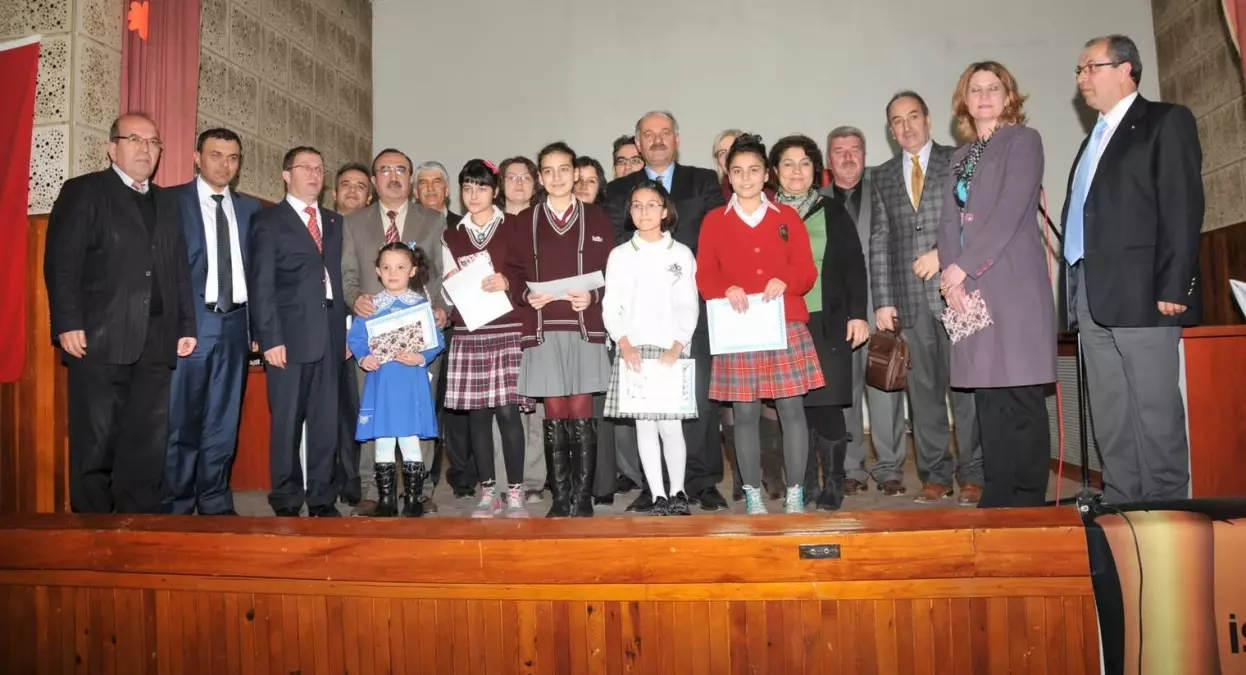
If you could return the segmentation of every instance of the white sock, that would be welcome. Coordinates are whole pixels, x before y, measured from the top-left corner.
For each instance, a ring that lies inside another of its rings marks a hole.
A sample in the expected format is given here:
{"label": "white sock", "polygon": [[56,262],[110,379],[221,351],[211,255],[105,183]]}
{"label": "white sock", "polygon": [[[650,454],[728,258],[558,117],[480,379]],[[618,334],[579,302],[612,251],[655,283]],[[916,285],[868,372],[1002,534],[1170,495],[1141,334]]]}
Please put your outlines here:
{"label": "white sock", "polygon": [[663,455],[665,459],[670,479],[670,492],[673,496],[684,490],[684,481],[686,466],[686,445],[683,433],[681,420],[665,420],[656,422],[657,428],[661,438]]}
{"label": "white sock", "polygon": [[420,439],[416,436],[401,437],[397,439],[398,445],[401,450],[404,462],[422,462],[422,454],[419,443]]}
{"label": "white sock", "polygon": [[397,439],[390,437],[380,438],[375,439],[375,463],[389,463],[391,464],[395,462],[395,444]]}
{"label": "white sock", "polygon": [[659,440],[659,422],[648,420],[636,420],[636,427],[638,451],[644,472],[651,494],[654,499],[666,497],[661,465],[661,446]]}

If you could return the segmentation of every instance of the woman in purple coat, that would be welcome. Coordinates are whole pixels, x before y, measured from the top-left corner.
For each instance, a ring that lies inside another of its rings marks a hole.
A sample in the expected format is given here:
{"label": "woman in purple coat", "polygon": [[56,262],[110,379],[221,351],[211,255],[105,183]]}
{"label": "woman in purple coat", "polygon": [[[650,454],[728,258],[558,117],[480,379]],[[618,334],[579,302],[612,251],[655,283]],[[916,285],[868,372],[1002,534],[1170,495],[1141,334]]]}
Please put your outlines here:
{"label": "woman in purple coat", "polygon": [[972,63],[962,75],[952,100],[960,134],[969,142],[952,156],[953,170],[945,194],[937,245],[942,272],[941,287],[950,308],[964,317],[973,309],[976,290],[992,322],[952,345],[951,387],[974,389],[983,451],[985,484],[979,507],[1043,506],[1049,473],[1050,436],[1045,397],[1047,385],[1056,380],[1056,327],[1046,251],[1038,226],[1037,213],[1044,158],[1040,133],[1024,125],[1023,101],[1012,75],[998,62]]}

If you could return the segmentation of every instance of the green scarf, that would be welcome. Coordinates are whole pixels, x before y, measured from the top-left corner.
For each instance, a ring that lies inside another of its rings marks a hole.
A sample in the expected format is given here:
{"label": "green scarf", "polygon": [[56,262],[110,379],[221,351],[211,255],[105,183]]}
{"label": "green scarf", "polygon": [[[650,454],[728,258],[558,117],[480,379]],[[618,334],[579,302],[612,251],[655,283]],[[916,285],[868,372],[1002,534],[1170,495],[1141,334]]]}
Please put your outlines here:
{"label": "green scarf", "polygon": [[819,195],[816,190],[811,189],[804,195],[796,196],[790,195],[781,190],[776,191],[775,200],[780,204],[784,204],[796,209],[802,220],[805,219],[809,212],[818,201]]}

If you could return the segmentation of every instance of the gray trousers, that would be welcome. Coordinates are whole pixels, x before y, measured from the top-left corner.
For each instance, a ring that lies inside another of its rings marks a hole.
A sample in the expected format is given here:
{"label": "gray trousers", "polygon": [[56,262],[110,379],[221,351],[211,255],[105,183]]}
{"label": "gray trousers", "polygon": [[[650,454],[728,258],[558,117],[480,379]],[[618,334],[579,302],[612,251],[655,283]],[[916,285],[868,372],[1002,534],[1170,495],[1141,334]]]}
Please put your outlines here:
{"label": "gray trousers", "polygon": [[1182,331],[1180,327],[1150,327],[1110,328],[1098,324],[1090,314],[1082,266],[1077,265],[1070,276],[1080,339],[1080,347],[1084,352],[1092,427],[1103,469],[1105,502],[1117,503],[1150,500],[1186,499],[1189,495],[1189,453],[1184,406],[1179,386],[1180,370],[1179,343]]}
{"label": "gray trousers", "polygon": [[[545,419],[543,403],[538,403],[534,413],[522,415],[525,432],[524,482],[526,490],[543,491],[546,481],[546,464],[544,454],[543,423]],[[500,441],[495,447],[500,448]],[[501,453],[495,453],[499,458]]]}
{"label": "gray trousers", "polygon": [[982,451],[973,392],[952,390],[951,399],[959,457],[954,462],[950,449],[950,432],[948,420],[947,396],[950,378],[950,340],[943,325],[928,308],[923,308],[915,317],[902,317],[902,334],[909,343],[912,366],[907,378],[907,388],[919,479],[924,483],[951,485],[953,473],[960,484],[984,485]]}
{"label": "gray trousers", "polygon": [[[362,500],[377,500],[379,496],[375,480],[375,444],[370,441],[361,444],[360,462],[361,496]],[[431,471],[428,471],[433,461],[437,440],[420,440],[421,458],[426,467],[425,487],[431,495],[433,486]],[[440,357],[431,364],[428,370],[431,375],[434,386],[445,358]],[[361,400],[367,373],[361,368],[355,367]]]}
{"label": "gray trousers", "polygon": [[[887,480],[903,480],[903,466],[906,460],[908,448],[904,432],[904,391],[887,392],[868,386],[865,379],[868,348],[863,345],[853,353],[853,405],[844,409],[845,426],[849,436],[845,461],[846,478],[864,482],[871,477],[880,485]],[[865,467],[867,449],[864,438],[864,416],[862,402],[863,397],[868,403],[870,422],[870,434],[877,461],[869,471]]]}

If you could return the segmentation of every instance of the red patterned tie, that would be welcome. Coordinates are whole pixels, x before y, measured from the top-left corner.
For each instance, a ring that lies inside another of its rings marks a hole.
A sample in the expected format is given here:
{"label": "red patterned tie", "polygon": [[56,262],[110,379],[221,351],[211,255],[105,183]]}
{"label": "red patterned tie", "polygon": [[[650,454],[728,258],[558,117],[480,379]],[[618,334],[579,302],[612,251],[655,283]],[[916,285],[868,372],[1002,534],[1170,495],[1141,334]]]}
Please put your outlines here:
{"label": "red patterned tie", "polygon": [[309,219],[307,227],[319,251],[323,254],[323,248],[322,235],[317,220],[317,209],[313,206],[308,206],[303,210],[309,215]]}
{"label": "red patterned tie", "polygon": [[396,223],[397,211],[389,210],[386,215],[389,219],[390,223],[386,231],[386,243],[391,244],[397,242],[399,239],[399,235]]}

